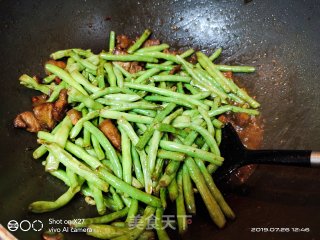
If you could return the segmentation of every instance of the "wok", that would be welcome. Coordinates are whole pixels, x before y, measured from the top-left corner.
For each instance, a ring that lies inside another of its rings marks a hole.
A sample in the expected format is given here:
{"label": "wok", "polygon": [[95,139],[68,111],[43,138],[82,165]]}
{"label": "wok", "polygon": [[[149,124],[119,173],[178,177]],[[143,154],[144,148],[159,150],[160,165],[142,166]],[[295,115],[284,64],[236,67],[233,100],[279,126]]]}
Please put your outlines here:
{"label": "wok", "polygon": [[[72,47],[89,48],[96,52],[107,48],[108,31],[114,30],[118,33],[125,33],[133,37],[139,34],[146,28],[152,29],[155,37],[175,47],[184,49],[190,47],[210,52],[217,47],[222,47],[224,51],[219,61],[223,63],[253,65],[257,67],[257,73],[246,75],[238,75],[242,85],[255,95],[262,104],[262,115],[264,119],[265,135],[262,148],[312,149],[319,150],[320,138],[320,80],[319,68],[320,58],[320,2],[316,0],[303,1],[277,0],[261,1],[257,0],[249,1],[176,0],[152,1],[143,0],[135,1],[101,1],[95,0],[73,1],[17,1],[1,0],[0,5],[0,47],[1,51],[0,92],[1,97],[0,112],[0,147],[1,153],[0,168],[0,223],[6,228],[9,220],[27,221],[42,220],[45,228],[49,228],[49,219],[71,219],[91,216],[96,214],[94,209],[86,205],[80,196],[75,199],[67,206],[55,212],[40,215],[29,213],[27,209],[28,204],[35,200],[54,199],[66,190],[64,185],[44,172],[40,163],[32,159],[32,151],[36,146],[36,136],[30,133],[12,128],[12,120],[16,114],[30,108],[30,97],[36,93],[19,85],[18,78],[22,73],[43,75],[43,64],[51,52]],[[249,180],[243,185],[227,192],[227,200],[237,214],[237,220],[228,222],[224,230],[218,230],[210,220],[203,205],[199,204],[197,216],[192,218],[192,222],[185,239],[320,239],[320,184],[319,171],[315,169],[305,169],[290,167],[260,166]],[[18,230],[12,233],[20,239],[40,239],[40,233],[32,230],[24,231]],[[254,233],[255,228],[290,228],[290,233]],[[92,239],[80,233],[66,233],[67,239]],[[296,232],[292,229],[310,228],[310,232]]]}

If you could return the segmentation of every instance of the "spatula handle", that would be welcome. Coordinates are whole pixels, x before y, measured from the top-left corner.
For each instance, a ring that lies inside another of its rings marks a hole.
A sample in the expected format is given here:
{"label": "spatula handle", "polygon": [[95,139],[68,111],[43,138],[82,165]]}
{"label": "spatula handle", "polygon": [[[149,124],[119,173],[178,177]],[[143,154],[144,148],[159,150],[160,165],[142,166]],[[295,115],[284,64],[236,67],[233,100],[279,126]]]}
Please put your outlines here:
{"label": "spatula handle", "polygon": [[245,164],[263,164],[286,165],[295,166],[310,167],[320,167],[320,152],[313,151],[307,150],[247,150],[246,153]]}

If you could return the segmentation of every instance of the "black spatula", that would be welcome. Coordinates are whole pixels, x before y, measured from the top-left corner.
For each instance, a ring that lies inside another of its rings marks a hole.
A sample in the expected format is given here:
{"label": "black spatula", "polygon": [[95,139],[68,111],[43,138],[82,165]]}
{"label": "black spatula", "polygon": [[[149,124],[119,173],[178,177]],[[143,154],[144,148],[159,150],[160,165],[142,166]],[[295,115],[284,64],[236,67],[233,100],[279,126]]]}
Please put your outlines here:
{"label": "black spatula", "polygon": [[290,166],[311,167],[320,167],[320,152],[313,151],[309,150],[251,150],[246,148],[242,143],[237,133],[231,124],[227,124],[223,129],[222,136],[222,141],[220,146],[221,154],[225,159],[223,165],[220,167],[218,169],[214,175],[216,180],[219,181],[227,179],[234,171],[242,166],[250,164],[261,164],[284,165]]}

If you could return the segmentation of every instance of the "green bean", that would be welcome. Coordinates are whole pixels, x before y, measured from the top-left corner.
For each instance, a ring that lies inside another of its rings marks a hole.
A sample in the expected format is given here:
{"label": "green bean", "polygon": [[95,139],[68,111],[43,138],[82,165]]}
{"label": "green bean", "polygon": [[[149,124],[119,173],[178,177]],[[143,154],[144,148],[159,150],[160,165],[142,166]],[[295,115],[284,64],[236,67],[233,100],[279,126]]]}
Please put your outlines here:
{"label": "green bean", "polygon": [[[158,159],[156,161],[155,169],[152,174],[152,180],[154,181],[158,181],[159,178],[162,173],[163,168],[165,161],[164,159],[158,157]],[[160,151],[159,149],[158,153]]]}
{"label": "green bean", "polygon": [[[192,98],[201,100],[206,98],[210,96],[212,94],[208,91],[204,91],[200,92],[196,94],[189,96]],[[207,107],[206,105],[206,109],[208,109]]]}
{"label": "green bean", "polygon": [[131,153],[133,162],[134,170],[136,176],[139,182],[144,186],[144,182],[145,182],[143,174],[141,167],[141,165],[138,153],[135,148],[136,147],[132,147],[131,149]]}
{"label": "green bean", "polygon": [[98,91],[101,90],[97,87],[91,84],[88,80],[84,78],[82,74],[77,70],[74,70],[70,73],[72,78],[84,87],[93,93]]}
{"label": "green bean", "polygon": [[[137,149],[140,157],[140,161],[142,166],[142,169],[144,177],[144,182],[145,190],[147,193],[151,193],[152,191],[152,186],[151,175],[148,168],[147,156],[144,150],[139,150]],[[138,141],[139,143],[139,138],[134,131],[130,123],[123,118],[120,118],[118,121],[119,128],[122,128],[122,130],[126,131],[133,145],[137,145]]]}
{"label": "green bean", "polygon": [[173,152],[164,150],[163,149],[159,149],[157,153],[157,157],[160,158],[164,159],[168,159],[176,161],[183,161],[186,157],[186,155],[182,153]]}
{"label": "green bean", "polygon": [[218,147],[220,145],[222,138],[222,130],[221,129],[217,129],[215,133],[215,137]]}
{"label": "green bean", "polygon": [[235,87],[230,84],[230,80],[229,82],[220,71],[215,68],[215,66],[206,55],[200,52],[197,52],[196,54],[198,58],[198,60],[202,67],[217,81],[224,90],[226,92],[231,92],[229,91],[235,92]]}
{"label": "green bean", "polygon": [[54,74],[64,81],[68,84],[76,89],[84,95],[88,95],[88,93],[84,90],[82,86],[71,77],[69,73],[58,67],[54,65],[50,64],[46,64],[45,67],[45,69]]}
{"label": "green bean", "polygon": [[244,104],[245,103],[241,98],[236,95],[232,93],[229,93],[228,95],[230,99],[234,101],[235,102],[239,103],[240,104]]}
{"label": "green bean", "polygon": [[171,75],[157,75],[150,78],[150,80],[154,82],[160,82],[165,81],[180,82],[189,83],[191,80],[191,78],[187,76]]}
{"label": "green bean", "polygon": [[222,48],[219,48],[209,57],[210,61],[213,61],[219,57],[222,51]]}
{"label": "green bean", "polygon": [[147,85],[144,85],[132,83],[125,83],[124,86],[129,88],[146,91],[158,94],[169,97],[177,98],[179,99],[198,106],[202,106],[205,108],[207,108],[207,106],[198,100],[197,99],[193,99],[188,97],[184,94],[178,93],[168,90],[155,87]]}
{"label": "green bean", "polygon": [[142,44],[146,41],[149,36],[150,36],[151,32],[149,29],[146,29],[141,36],[137,39],[133,45],[129,47],[128,52],[130,54],[131,54],[137,50],[138,49],[139,49]]}
{"label": "green bean", "polygon": [[101,147],[101,146],[97,138],[93,135],[91,135],[91,140],[93,148],[97,156],[97,159],[100,160],[101,160],[105,158],[105,154]]}
{"label": "green bean", "polygon": [[139,202],[135,199],[132,199],[131,201],[131,205],[130,205],[126,220],[127,223],[131,223],[134,219],[135,217],[138,213]]}
{"label": "green bean", "polygon": [[210,175],[214,173],[218,168],[218,166],[213,164],[208,164],[207,169],[207,170]]}
{"label": "green bean", "polygon": [[155,68],[166,71],[172,71],[170,70],[174,69],[175,66],[171,65],[156,64],[148,63],[147,63],[145,67],[148,69]]}
{"label": "green bean", "polygon": [[46,157],[45,171],[48,172],[52,172],[57,170],[59,166],[59,162],[60,163],[57,159],[56,160],[52,154],[48,154],[47,159]]}
{"label": "green bean", "polygon": [[103,109],[101,110],[100,111],[100,116],[105,118],[116,119],[124,118],[128,121],[134,122],[147,124],[151,124],[153,120],[153,118],[145,116],[141,116],[139,115],[126,113],[122,112],[115,111]]}
{"label": "green bean", "polygon": [[41,80],[43,81],[41,82],[48,84],[54,81],[56,77],[54,74],[50,74],[52,75],[49,75]]}
{"label": "green bean", "polygon": [[112,87],[116,87],[116,77],[112,67],[111,63],[106,63],[105,62],[104,67],[107,73],[108,77],[109,86]]}
{"label": "green bean", "polygon": [[[179,193],[178,191],[178,187],[177,182],[175,177],[174,177],[170,184],[169,183],[168,189],[169,197],[172,202],[174,202],[177,198]],[[177,175],[173,175],[175,176]]]}
{"label": "green bean", "polygon": [[178,225],[178,229],[180,234],[184,234],[186,231],[188,226],[187,223],[185,206],[184,202],[183,183],[183,178],[182,169],[178,171],[177,177],[178,195],[176,199],[177,218]]}
{"label": "green bean", "polygon": [[132,75],[122,67],[118,64],[114,62],[113,63],[114,67],[120,71],[125,77],[131,79],[132,77]]}
{"label": "green bean", "polygon": [[[100,63],[100,59],[98,55],[93,54],[89,56],[86,58],[86,60],[95,65],[98,65]],[[85,69],[88,70],[90,69]]]}
{"label": "green bean", "polygon": [[162,204],[162,208],[166,209],[167,205],[166,198],[167,200],[167,189],[165,188],[160,188],[160,199]]}
{"label": "green bean", "polygon": [[165,170],[165,172],[167,175],[171,175],[177,172],[179,168],[180,164],[180,162],[178,161],[170,161],[170,162],[167,166]]}
{"label": "green bean", "polygon": [[55,143],[44,143],[44,144],[56,159],[57,159],[64,165],[72,170],[77,174],[84,178],[88,181],[95,183],[95,185],[99,187],[100,190],[107,192],[108,190],[108,184],[96,176],[93,171],[90,170],[87,166],[80,162],[67,152],[58,145]]}
{"label": "green bean", "polygon": [[113,71],[116,77],[116,80],[118,87],[123,88],[123,84],[124,80],[122,72],[117,68],[118,67],[113,66]]}
{"label": "green bean", "polygon": [[183,177],[183,190],[186,208],[189,214],[196,214],[196,208],[194,194],[192,185],[191,180],[187,166],[184,164],[182,169],[183,174],[182,179]]}
{"label": "green bean", "polygon": [[115,33],[114,31],[110,31],[109,40],[109,51],[111,54],[114,50],[115,46]]}
{"label": "green bean", "polygon": [[161,208],[157,208],[156,211],[156,218],[155,223],[157,234],[159,240],[170,240],[170,238],[165,230],[165,229],[162,223],[163,213],[163,209]]}
{"label": "green bean", "polygon": [[87,68],[91,70],[95,71],[97,70],[97,66],[92,63],[89,61],[85,59],[83,59],[77,54],[73,51],[70,53],[70,57],[71,57],[76,61],[80,63]]}
{"label": "green bean", "polygon": [[87,58],[91,57],[93,54],[90,49],[88,50],[86,50],[78,48],[75,48],[71,49],[72,51],[81,56],[83,56]]}
{"label": "green bean", "polygon": [[218,204],[212,195],[205,182],[204,178],[196,164],[192,158],[187,158],[185,162],[188,168],[188,169],[190,176],[195,184],[200,193],[205,204],[209,212],[211,218],[216,225],[221,228],[224,226],[226,221],[224,216]]}
{"label": "green bean", "polygon": [[234,87],[234,93],[240,97],[242,99],[249,103],[250,106],[254,108],[258,108],[260,105],[259,103],[248,95],[246,91],[238,87],[232,80],[233,79],[227,79],[227,80],[230,84],[230,85]]}
{"label": "green bean", "polygon": [[223,106],[218,108],[214,110],[210,110],[208,113],[210,117],[211,117],[215,116],[220,115],[226,112],[231,111],[238,113],[239,112],[246,113],[250,115],[258,115],[259,113],[259,111],[252,109],[247,109],[234,106],[229,105],[225,105]]}
{"label": "green bean", "polygon": [[160,131],[156,130],[155,130],[152,137],[151,136],[150,142],[150,146],[148,152],[147,150],[148,164],[148,169],[150,173],[150,176],[153,172],[155,167],[156,157],[157,159],[157,154],[159,146],[159,143],[162,136],[162,134]]}
{"label": "green bean", "polygon": [[77,187],[71,187],[55,201],[37,201],[30,204],[28,208],[29,208],[29,210],[35,213],[41,213],[46,212],[53,211],[64,206],[69,202],[70,202],[73,197],[74,197],[76,193],[80,191],[80,186],[75,186]]}
{"label": "green bean", "polygon": [[190,56],[194,53],[194,49],[189,49],[187,50],[181,54],[180,53],[180,57],[185,58],[189,57]]}
{"label": "green bean", "polygon": [[215,154],[205,151],[201,150],[197,148],[181,144],[169,141],[160,140],[160,147],[164,149],[165,150],[180,152],[184,153],[192,157],[199,157],[211,163],[213,163],[219,166],[221,166],[223,161],[223,158]]}
{"label": "green bean", "polygon": [[66,150],[75,156],[87,163],[92,169],[96,169],[103,164],[96,158],[87,153],[84,149],[69,141],[67,141],[65,147]]}
{"label": "green bean", "polygon": [[53,171],[52,171],[49,173],[53,176],[59,179],[65,183],[65,185],[70,186],[70,182],[68,177],[65,171],[60,169],[57,170]]}
{"label": "green bean", "polygon": [[194,95],[199,93],[199,91],[194,87],[190,84],[185,84],[185,88],[189,90],[191,94],[193,94]]}
{"label": "green bean", "polygon": [[134,56],[149,57],[149,58],[158,59],[162,59],[167,60],[169,61],[178,63],[177,57],[175,55],[171,54],[169,54],[161,52],[148,52],[138,53],[138,52],[134,54]]}
{"label": "green bean", "polygon": [[[158,109],[160,108],[161,110],[161,106],[151,103],[144,101],[138,101],[140,102],[128,103],[124,103],[120,105],[114,106],[112,106],[108,109],[118,111],[125,111],[137,109],[143,110],[150,109],[148,110]],[[147,114],[149,114],[148,112]]]}
{"label": "green bean", "polygon": [[176,104],[172,103],[169,103],[154,119],[152,123],[147,130],[140,139],[138,143],[137,142],[136,147],[138,150],[142,150],[152,136],[155,130],[154,127],[156,123],[163,121],[166,116],[176,107]]}
{"label": "green bean", "polygon": [[134,177],[132,177],[132,186],[136,188],[141,189],[145,186],[144,185]]}
{"label": "green bean", "polygon": [[98,110],[104,107],[103,106],[103,105],[95,101],[91,98],[90,97],[83,94],[79,91],[74,88],[71,88],[68,92],[68,94],[72,101],[74,101],[84,103],[85,106],[91,109]]}
{"label": "green bean", "polygon": [[104,215],[106,211],[106,205],[105,207],[103,196],[101,190],[97,189],[94,184],[90,182],[88,182],[88,185],[92,192],[94,200],[95,201],[97,210],[100,215]]}
{"label": "green bean", "polygon": [[148,206],[147,206],[142,216],[139,220],[137,224],[134,229],[130,230],[129,233],[123,235],[113,239],[116,240],[132,240],[136,239],[141,235],[142,235],[146,228],[149,222],[149,220],[153,215],[154,214],[156,209],[152,207]]}
{"label": "green bean", "polygon": [[220,71],[227,71],[238,72],[247,73],[251,73],[255,71],[255,68],[251,66],[236,66],[220,65],[215,65],[216,68]]}
{"label": "green bean", "polygon": [[131,148],[131,143],[129,138],[126,132],[121,129],[120,128],[121,136],[121,141],[122,157],[123,175],[123,180],[129,184],[131,184],[132,180],[132,167]]}
{"label": "green bean", "polygon": [[110,61],[116,61],[127,62],[131,61],[144,62],[149,62],[156,63],[159,61],[155,58],[147,56],[135,55],[116,55],[105,53],[100,53],[100,57],[103,59]]}
{"label": "green bean", "polygon": [[144,99],[147,101],[154,101],[167,102],[171,103],[172,102],[182,106],[190,108],[194,108],[194,105],[177,98],[166,97],[160,96],[146,96]]}
{"label": "green bean", "polygon": [[[131,112],[139,114],[150,117],[154,118],[156,115],[157,114],[155,110],[146,109],[142,109],[136,108],[137,109],[132,109],[132,111]],[[161,109],[162,107],[157,106]]]}
{"label": "green bean", "polygon": [[66,57],[68,57],[70,55],[71,49],[68,49],[64,50],[60,50],[55,52],[50,55],[50,59],[51,58],[55,60],[60,59]]}
{"label": "green bean", "polygon": [[91,95],[89,96],[93,99],[96,99],[103,96],[110,94],[120,93],[131,94],[135,94],[134,92],[130,90],[125,88],[115,87],[108,87],[106,88],[94,93]]}
{"label": "green bean", "polygon": [[214,127],[210,118],[208,114],[208,112],[203,109],[199,107],[198,110],[202,117],[205,121],[206,122],[208,131],[210,135],[214,135],[215,132]]}
{"label": "green bean", "polygon": [[70,132],[70,138],[76,138],[77,136],[80,132],[83,126],[84,122],[88,121],[95,118],[99,116],[99,112],[97,111],[93,111],[84,116],[80,119],[79,120],[73,127]]}
{"label": "green bean", "polygon": [[152,46],[145,47],[140,49],[136,51],[137,53],[152,52],[158,52],[158,51],[160,52],[170,47],[169,45],[164,43],[165,44],[161,44]]}
{"label": "green bean", "polygon": [[83,124],[84,126],[84,128],[88,130],[92,134],[96,137],[99,142],[106,152],[106,154],[110,160],[112,164],[112,168],[117,177],[122,178],[122,168],[119,160],[115,150],[109,141],[101,131],[90,122],[88,121],[87,121]]}
{"label": "green bean", "polygon": [[57,100],[59,96],[61,90],[67,87],[67,86],[66,82],[61,82],[59,85],[55,86],[54,86],[53,90],[50,95],[50,98],[46,101],[49,102],[53,102]]}
{"label": "green bean", "polygon": [[[226,202],[223,196],[215,184],[210,174],[204,164],[202,160],[196,158],[195,161],[199,169],[200,170],[207,185],[207,186],[211,192],[211,193],[216,200],[220,207],[222,211],[228,218],[233,219],[235,218],[235,214]],[[206,145],[201,148],[203,149],[207,149]]]}
{"label": "green bean", "polygon": [[110,100],[116,101],[133,102],[141,99],[141,97],[139,95],[135,94],[128,94],[116,93],[114,94],[109,94],[104,96],[105,99]]}
{"label": "green bean", "polygon": [[109,239],[117,237],[127,233],[128,232],[128,228],[125,228],[113,226],[102,224],[90,224],[89,226],[88,224],[88,229],[90,229],[90,231],[87,231],[86,234],[93,237],[101,239]]}
{"label": "green bean", "polygon": [[142,83],[146,82],[149,78],[156,74],[160,72],[161,70],[157,68],[151,68],[153,69],[149,69],[143,74],[134,81],[136,83]]}
{"label": "green bean", "polygon": [[79,222],[75,222],[71,224],[72,227],[76,227],[77,228],[89,226],[91,224],[95,224],[108,223],[120,218],[125,217],[128,213],[128,208],[123,208],[123,209],[116,212],[111,213],[106,215],[93,218],[86,218],[82,220],[84,221]]}
{"label": "green bean", "polygon": [[215,79],[210,76],[207,72],[202,69],[201,70],[197,69],[194,69],[194,72],[198,77],[201,81],[202,84],[204,88],[210,91],[215,95],[223,99],[229,98],[228,97],[228,96],[224,91],[224,90]]}
{"label": "green bean", "polygon": [[194,130],[198,132],[205,140],[208,145],[209,145],[211,152],[218,156],[220,156],[220,151],[218,146],[214,138],[214,135],[210,134],[209,131],[202,127],[195,124],[190,124],[192,125],[187,126]]}
{"label": "green bean", "polygon": [[29,88],[31,88],[40,91],[45,94],[48,95],[49,95],[51,91],[49,86],[41,84],[39,84],[36,80],[25,74],[24,74],[20,76],[19,80],[21,85],[23,85]]}
{"label": "green bean", "polygon": [[118,194],[113,187],[110,187],[110,191],[112,195],[112,197],[115,203],[118,207],[118,209],[123,209],[124,207],[124,206],[123,202]]}
{"label": "green bean", "polygon": [[177,85],[177,92],[180,93],[185,94],[185,91],[184,91],[182,82],[178,82]]}

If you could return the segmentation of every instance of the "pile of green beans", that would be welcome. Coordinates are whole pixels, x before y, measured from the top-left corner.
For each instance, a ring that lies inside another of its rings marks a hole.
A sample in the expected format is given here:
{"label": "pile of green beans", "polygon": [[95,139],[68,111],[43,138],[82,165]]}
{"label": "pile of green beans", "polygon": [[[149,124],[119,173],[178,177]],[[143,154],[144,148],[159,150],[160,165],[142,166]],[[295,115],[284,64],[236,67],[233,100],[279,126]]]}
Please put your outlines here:
{"label": "pile of green beans", "polygon": [[[80,224],[75,223],[72,227],[89,227],[92,231],[86,234],[103,239],[142,239],[152,236],[152,232],[146,230],[149,217],[156,216],[155,229],[159,239],[170,239],[163,227],[162,217],[169,202],[176,202],[178,227],[180,235],[188,229],[186,218],[187,214],[196,214],[195,192],[200,194],[214,223],[220,228],[224,226],[227,218],[234,219],[235,215],[216,186],[212,177],[215,170],[223,164],[224,158],[220,154],[221,130],[224,124],[216,118],[226,112],[245,113],[251,115],[258,115],[259,103],[246,92],[223,74],[223,71],[242,72],[253,72],[255,67],[219,65],[213,62],[222,53],[220,48],[209,57],[201,52],[195,52],[198,62],[194,65],[187,60],[194,52],[192,48],[177,56],[163,51],[169,47],[168,43],[149,47],[141,47],[151,34],[150,30],[146,30],[128,50],[127,55],[114,55],[115,43],[115,32],[110,32],[109,50],[94,55],[91,50],[73,49],[61,50],[51,54],[53,60],[66,59],[66,69],[47,63],[44,68],[50,73],[41,84],[25,74],[20,77],[21,84],[48,95],[49,102],[55,101],[63,88],[68,89],[68,101],[71,107],[83,113],[81,119],[73,125],[68,115],[50,132],[38,131],[38,141],[41,145],[33,153],[34,159],[42,159],[46,171],[63,182],[69,189],[54,201],[37,201],[30,204],[29,209],[36,213],[52,211],[66,205],[78,193],[82,194],[88,204],[95,205],[99,216],[86,219]],[[111,119],[121,133],[121,152],[117,151],[103,132],[99,128],[99,124],[105,119]],[[144,63],[145,69],[137,73],[131,73],[120,66],[119,62],[135,61]],[[134,228],[129,226],[140,213],[141,217]],[[59,85],[53,81],[56,76],[63,81]],[[179,71],[172,73],[177,67]]]}

